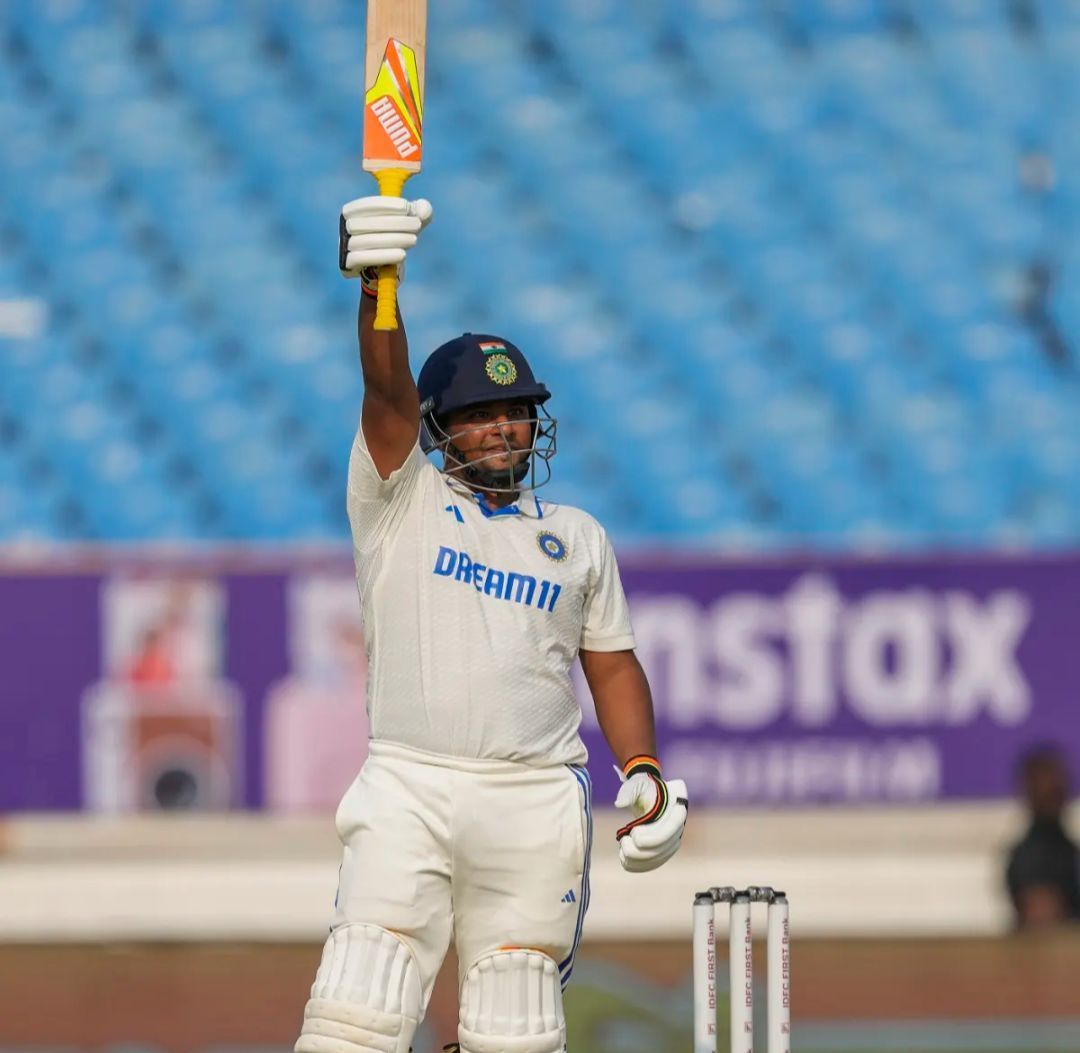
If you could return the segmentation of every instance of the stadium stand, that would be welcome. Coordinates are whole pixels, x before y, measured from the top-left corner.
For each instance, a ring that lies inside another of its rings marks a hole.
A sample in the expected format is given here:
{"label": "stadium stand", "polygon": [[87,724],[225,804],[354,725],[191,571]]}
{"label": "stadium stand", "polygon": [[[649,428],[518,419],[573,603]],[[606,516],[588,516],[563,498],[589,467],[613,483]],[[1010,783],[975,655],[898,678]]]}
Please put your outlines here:
{"label": "stadium stand", "polygon": [[[438,211],[402,292],[415,366],[434,345],[462,330],[503,332],[531,353],[554,392],[561,442],[550,496],[602,512],[617,541],[764,548],[1054,547],[1080,537],[1080,386],[1073,357],[1080,328],[1080,244],[1074,235],[1080,148],[1074,122],[1080,86],[1080,4],[1063,0],[686,0],[668,5],[629,0],[440,0],[431,11],[425,172],[409,188],[434,199]],[[356,291],[333,268],[338,206],[374,185],[360,170],[361,20],[356,0],[9,0],[0,9],[0,301],[43,300],[47,319],[40,333],[0,332],[0,539],[325,541],[344,538],[343,476],[360,397],[353,328]]]}

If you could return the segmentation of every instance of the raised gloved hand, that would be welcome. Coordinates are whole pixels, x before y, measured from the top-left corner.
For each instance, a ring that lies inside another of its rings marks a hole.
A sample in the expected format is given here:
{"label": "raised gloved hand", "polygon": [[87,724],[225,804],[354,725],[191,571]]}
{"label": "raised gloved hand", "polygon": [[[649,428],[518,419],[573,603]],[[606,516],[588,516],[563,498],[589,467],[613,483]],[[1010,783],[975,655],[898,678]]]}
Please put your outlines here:
{"label": "raised gloved hand", "polygon": [[619,829],[616,836],[619,843],[620,862],[628,872],[642,872],[657,868],[674,855],[680,844],[688,813],[688,797],[685,782],[681,780],[664,781],[658,761],[654,757],[640,756],[629,760],[620,773],[623,782],[615,802],[616,808],[629,809],[635,817]]}
{"label": "raised gloved hand", "polygon": [[365,290],[375,282],[375,268],[384,265],[402,265],[408,250],[416,244],[418,234],[431,219],[433,212],[431,203],[424,199],[410,200],[388,196],[370,196],[348,202],[342,208],[339,225],[339,267],[345,278],[363,278]]}

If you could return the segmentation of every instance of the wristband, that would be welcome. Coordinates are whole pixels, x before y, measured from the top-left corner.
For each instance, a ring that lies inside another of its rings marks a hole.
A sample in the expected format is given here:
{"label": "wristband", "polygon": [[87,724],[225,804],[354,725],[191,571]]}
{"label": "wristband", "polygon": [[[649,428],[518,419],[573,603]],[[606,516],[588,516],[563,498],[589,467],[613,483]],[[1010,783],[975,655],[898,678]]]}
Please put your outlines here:
{"label": "wristband", "polygon": [[641,771],[662,778],[660,762],[652,755],[636,755],[628,760],[621,769],[623,776],[627,779]]}
{"label": "wristband", "polygon": [[372,266],[363,268],[360,272],[360,278],[362,294],[370,297],[377,298],[378,292],[378,267]]}

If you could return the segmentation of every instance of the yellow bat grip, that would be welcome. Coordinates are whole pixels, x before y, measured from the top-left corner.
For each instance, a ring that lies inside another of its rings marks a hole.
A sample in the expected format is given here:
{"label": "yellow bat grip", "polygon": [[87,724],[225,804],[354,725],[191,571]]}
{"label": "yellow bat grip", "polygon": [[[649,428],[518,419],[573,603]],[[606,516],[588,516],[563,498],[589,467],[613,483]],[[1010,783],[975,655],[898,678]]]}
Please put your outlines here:
{"label": "yellow bat grip", "polygon": [[[374,321],[374,330],[391,331],[398,329],[397,316],[397,292],[398,282],[396,265],[387,265],[379,268],[376,315]],[[401,196],[405,181],[413,173],[400,169],[389,168],[378,170],[375,174],[381,196]]]}

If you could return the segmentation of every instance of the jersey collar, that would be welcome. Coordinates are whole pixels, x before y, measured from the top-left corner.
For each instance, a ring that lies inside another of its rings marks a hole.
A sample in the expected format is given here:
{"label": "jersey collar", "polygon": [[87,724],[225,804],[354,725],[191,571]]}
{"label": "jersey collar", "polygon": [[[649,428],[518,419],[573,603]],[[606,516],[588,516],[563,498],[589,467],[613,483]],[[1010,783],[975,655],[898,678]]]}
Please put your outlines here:
{"label": "jersey collar", "polygon": [[490,509],[482,499],[480,493],[471,490],[471,496],[486,519],[509,515],[523,515],[522,506],[526,508],[535,508],[535,518],[543,519],[543,512],[540,501],[530,489],[520,491],[518,500],[500,508]]}
{"label": "jersey collar", "polygon": [[[490,509],[481,498],[479,493],[459,480],[444,475],[448,485],[456,492],[470,498],[487,519],[511,515],[527,515],[540,519],[545,518],[541,502],[533,490],[527,488],[520,491],[517,501],[498,509]],[[523,513],[523,508],[529,510]]]}

